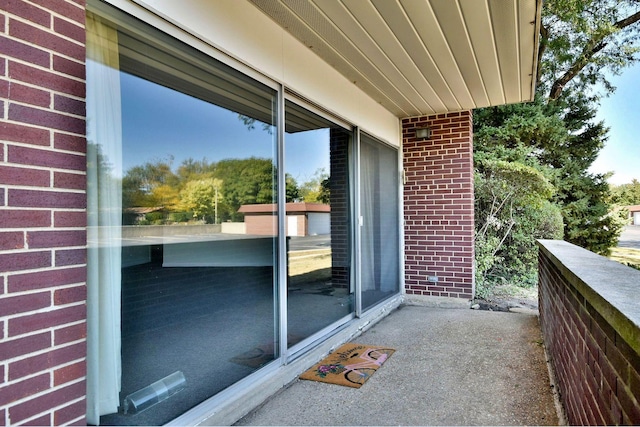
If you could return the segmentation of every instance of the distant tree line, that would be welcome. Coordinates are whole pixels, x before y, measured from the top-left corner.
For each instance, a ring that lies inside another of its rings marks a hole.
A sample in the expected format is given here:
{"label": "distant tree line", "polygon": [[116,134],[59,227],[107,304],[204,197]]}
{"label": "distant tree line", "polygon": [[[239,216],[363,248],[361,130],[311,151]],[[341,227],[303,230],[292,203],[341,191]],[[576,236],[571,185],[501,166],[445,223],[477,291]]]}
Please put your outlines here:
{"label": "distant tree line", "polygon": [[[241,205],[274,203],[276,199],[275,191],[277,171],[271,159],[252,157],[243,159],[226,159],[215,162],[204,160],[185,159],[174,171],[173,158],[163,159],[132,167],[126,173],[122,180],[123,211],[135,208],[162,208],[162,212],[153,212],[146,215],[146,219],[139,223],[169,223],[195,221],[207,223],[218,223],[228,221],[241,221],[244,216],[238,212]],[[323,203],[329,203],[329,176],[320,168],[311,179],[299,186],[294,178],[286,173],[286,202],[300,201]]]}
{"label": "distant tree line", "polygon": [[634,178],[631,183],[624,184],[620,185],[615,185],[611,186],[612,202],[622,207],[627,206],[640,205],[640,182]]}

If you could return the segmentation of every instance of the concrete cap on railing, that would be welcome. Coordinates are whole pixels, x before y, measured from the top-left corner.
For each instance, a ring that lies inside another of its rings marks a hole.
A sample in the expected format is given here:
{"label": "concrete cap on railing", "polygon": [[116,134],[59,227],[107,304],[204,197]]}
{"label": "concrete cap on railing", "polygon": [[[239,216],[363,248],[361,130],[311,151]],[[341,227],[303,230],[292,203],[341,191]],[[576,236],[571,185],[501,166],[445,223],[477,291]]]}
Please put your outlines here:
{"label": "concrete cap on railing", "polygon": [[564,241],[554,240],[538,240],[539,246],[553,264],[560,270],[563,275],[588,301],[601,316],[611,324],[620,336],[640,355],[640,271],[634,269]]}

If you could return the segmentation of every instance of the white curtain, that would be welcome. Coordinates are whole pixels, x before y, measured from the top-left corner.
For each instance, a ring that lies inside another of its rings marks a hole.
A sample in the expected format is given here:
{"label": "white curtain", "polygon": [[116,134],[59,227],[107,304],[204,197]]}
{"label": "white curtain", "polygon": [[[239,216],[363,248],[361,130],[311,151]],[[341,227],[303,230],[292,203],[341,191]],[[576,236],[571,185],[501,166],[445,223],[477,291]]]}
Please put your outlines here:
{"label": "white curtain", "polygon": [[88,212],[87,345],[87,423],[98,425],[100,416],[118,411],[121,384],[121,297],[121,259],[122,191],[121,187],[122,171],[122,134],[120,88],[117,31],[101,22],[97,17],[89,14],[86,21],[87,43],[86,79],[87,83],[87,180]]}
{"label": "white curtain", "polygon": [[399,180],[397,151],[386,146],[379,144],[379,205],[379,228],[381,269],[380,274],[380,290],[387,292],[399,291],[399,229],[400,225],[398,204],[399,194]]}
{"label": "white curtain", "polygon": [[366,291],[375,290],[377,286],[375,254],[376,254],[375,243],[375,209],[377,208],[376,197],[376,180],[378,179],[377,154],[372,146],[362,138],[360,146],[360,186],[361,190],[360,203],[362,220],[361,235],[361,267],[361,287],[362,291]]}
{"label": "white curtain", "polygon": [[398,176],[397,151],[387,147],[363,135],[361,139],[360,160],[361,180],[360,184],[361,188],[360,202],[363,221],[361,232],[361,265],[362,291],[376,290],[384,292],[391,292],[399,290],[399,219],[397,202],[398,198]]}

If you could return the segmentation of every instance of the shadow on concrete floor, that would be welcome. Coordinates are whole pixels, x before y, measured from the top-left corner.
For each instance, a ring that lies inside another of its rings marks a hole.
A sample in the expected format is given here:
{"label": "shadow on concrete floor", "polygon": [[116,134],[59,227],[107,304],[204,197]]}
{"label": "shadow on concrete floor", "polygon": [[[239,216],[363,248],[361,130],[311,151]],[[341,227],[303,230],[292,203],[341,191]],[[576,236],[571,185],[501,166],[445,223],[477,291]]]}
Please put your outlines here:
{"label": "shadow on concrete floor", "polygon": [[558,425],[558,420],[548,373],[537,315],[533,312],[512,313],[410,306],[402,306],[353,341],[396,348],[396,352],[361,389],[355,389],[317,382],[298,380],[271,398],[262,406],[239,421],[236,425]]}

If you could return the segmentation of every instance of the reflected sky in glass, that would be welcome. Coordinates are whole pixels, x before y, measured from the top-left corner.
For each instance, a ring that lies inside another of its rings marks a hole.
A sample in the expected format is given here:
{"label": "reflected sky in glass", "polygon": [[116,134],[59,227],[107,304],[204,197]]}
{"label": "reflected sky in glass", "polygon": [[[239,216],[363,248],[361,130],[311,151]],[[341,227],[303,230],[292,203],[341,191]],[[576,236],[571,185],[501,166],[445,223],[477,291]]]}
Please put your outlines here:
{"label": "reflected sky in glass", "polygon": [[[223,159],[256,157],[275,158],[272,142],[273,136],[263,129],[262,123],[256,122],[253,129],[249,129],[236,113],[126,73],[121,73],[123,144],[123,168],[125,173],[133,166],[173,159],[172,167],[175,171],[183,161],[189,158],[201,160],[205,157],[210,162],[216,162]],[[287,134],[286,170],[300,183],[309,180],[317,169],[322,168],[329,172],[328,146],[315,143],[309,139],[328,140],[328,128],[325,132],[303,132],[299,134]]]}

